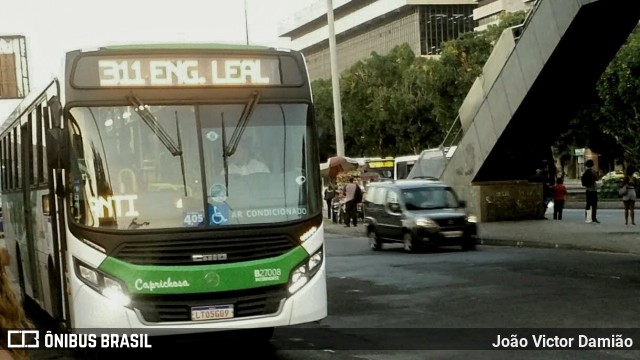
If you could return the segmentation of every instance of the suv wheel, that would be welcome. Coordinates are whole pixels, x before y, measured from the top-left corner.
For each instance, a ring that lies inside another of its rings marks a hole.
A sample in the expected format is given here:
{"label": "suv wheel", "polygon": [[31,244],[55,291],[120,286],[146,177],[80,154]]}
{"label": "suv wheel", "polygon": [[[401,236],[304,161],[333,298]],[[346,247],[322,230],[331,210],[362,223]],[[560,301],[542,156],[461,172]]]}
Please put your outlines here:
{"label": "suv wheel", "polygon": [[375,251],[378,251],[382,249],[382,244],[379,239],[375,230],[371,230],[368,235],[370,248]]}
{"label": "suv wheel", "polygon": [[403,241],[404,249],[407,252],[417,252],[418,250],[418,246],[410,233],[405,233],[403,237]]}

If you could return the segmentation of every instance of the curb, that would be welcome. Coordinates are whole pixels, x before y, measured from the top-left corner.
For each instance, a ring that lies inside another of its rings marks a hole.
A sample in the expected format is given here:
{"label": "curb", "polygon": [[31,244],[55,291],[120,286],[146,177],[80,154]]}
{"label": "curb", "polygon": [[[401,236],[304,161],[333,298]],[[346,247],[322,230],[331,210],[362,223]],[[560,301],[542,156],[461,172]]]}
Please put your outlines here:
{"label": "curb", "polygon": [[535,248],[552,249],[573,250],[592,251],[622,254],[628,254],[639,255],[639,252],[614,250],[605,248],[580,245],[570,244],[564,244],[526,240],[516,240],[494,239],[480,238],[477,242],[481,245],[500,246],[522,248]]}
{"label": "curb", "polygon": [[[625,209],[621,200],[613,200],[607,199],[605,200],[599,199],[598,204],[598,209]],[[564,209],[584,209],[586,204],[586,200],[581,201],[573,200],[567,200],[565,203]]]}
{"label": "curb", "polygon": [[[488,238],[480,236],[477,241],[478,245],[498,246],[520,248],[556,249],[561,250],[574,250],[587,251],[602,252],[614,254],[621,254],[640,255],[640,251],[634,251],[614,250],[609,248],[593,246],[539,241],[531,240],[519,240]],[[349,232],[333,229],[325,229],[326,234],[327,233],[346,236],[351,236],[363,239],[367,238],[362,232]]]}

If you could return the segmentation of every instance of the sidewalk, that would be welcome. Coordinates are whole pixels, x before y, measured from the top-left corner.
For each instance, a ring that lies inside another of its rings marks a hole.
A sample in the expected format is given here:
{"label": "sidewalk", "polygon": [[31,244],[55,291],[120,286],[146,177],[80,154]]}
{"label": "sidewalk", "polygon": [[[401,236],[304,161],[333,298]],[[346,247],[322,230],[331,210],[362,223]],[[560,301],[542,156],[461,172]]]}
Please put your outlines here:
{"label": "sidewalk", "polygon": [[[561,221],[545,220],[528,220],[526,221],[515,221],[484,223],[478,225],[480,245],[489,245],[544,248],[571,249],[636,254],[640,254],[640,226],[627,226],[619,224],[595,224],[566,220]],[[360,237],[366,237],[365,228],[360,222],[357,227],[346,227],[341,224],[334,224],[325,219],[324,228],[327,233],[338,234]]]}

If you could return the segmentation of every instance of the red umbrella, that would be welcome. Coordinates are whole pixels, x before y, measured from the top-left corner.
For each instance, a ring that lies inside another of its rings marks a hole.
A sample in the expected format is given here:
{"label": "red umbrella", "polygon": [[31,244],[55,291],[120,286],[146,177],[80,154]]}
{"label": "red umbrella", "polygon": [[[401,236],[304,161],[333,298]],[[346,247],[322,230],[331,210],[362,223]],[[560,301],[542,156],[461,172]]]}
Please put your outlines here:
{"label": "red umbrella", "polygon": [[321,165],[321,173],[323,176],[327,176],[331,178],[335,178],[339,173],[352,171],[357,169],[359,165],[357,161],[353,159],[345,157],[337,156],[328,159],[327,163]]}

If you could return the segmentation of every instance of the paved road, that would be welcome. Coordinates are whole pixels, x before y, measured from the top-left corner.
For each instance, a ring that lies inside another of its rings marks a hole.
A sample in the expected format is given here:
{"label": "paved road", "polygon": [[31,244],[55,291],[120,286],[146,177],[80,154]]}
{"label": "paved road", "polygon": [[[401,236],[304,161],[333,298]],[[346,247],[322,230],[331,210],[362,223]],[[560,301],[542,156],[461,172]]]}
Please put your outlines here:
{"label": "paved road", "polygon": [[[620,209],[602,209],[598,211],[601,224],[588,224],[584,222],[584,210],[572,209],[566,209],[562,221],[553,220],[536,220],[493,222],[479,224],[479,234],[483,244],[508,246],[577,249],[625,253],[640,254],[640,226],[624,226],[624,211]],[[355,227],[346,228],[342,225],[324,222],[325,232],[358,237],[366,236],[362,223]],[[547,218],[552,219],[552,213],[548,210]]]}
{"label": "paved road", "polygon": [[[188,340],[167,338],[166,342],[189,357],[196,357],[195,351],[202,351],[217,359],[236,359],[240,356],[257,356],[261,359],[374,359],[378,360],[449,359],[537,359],[636,359],[638,354],[620,351],[570,351],[558,352],[468,351],[464,348],[482,348],[499,333],[509,336],[514,328],[522,328],[537,335],[545,334],[553,328],[636,327],[640,320],[637,304],[640,293],[640,256],[636,255],[578,251],[482,246],[476,251],[464,252],[456,248],[416,254],[404,253],[398,245],[377,253],[369,249],[365,238],[327,233],[327,252],[329,307],[329,317],[320,324],[305,329],[291,328],[277,330],[271,344],[260,347],[246,346],[239,348],[212,336]],[[79,359],[83,357],[41,351],[34,353],[33,359]],[[143,357],[156,356],[158,352],[148,351],[136,355]],[[113,354],[103,353],[103,358],[114,358]],[[441,350],[425,351],[427,347]],[[117,358],[127,358],[120,353]],[[469,341],[457,341],[463,337]]]}

